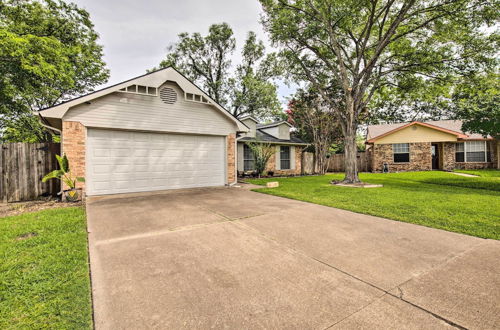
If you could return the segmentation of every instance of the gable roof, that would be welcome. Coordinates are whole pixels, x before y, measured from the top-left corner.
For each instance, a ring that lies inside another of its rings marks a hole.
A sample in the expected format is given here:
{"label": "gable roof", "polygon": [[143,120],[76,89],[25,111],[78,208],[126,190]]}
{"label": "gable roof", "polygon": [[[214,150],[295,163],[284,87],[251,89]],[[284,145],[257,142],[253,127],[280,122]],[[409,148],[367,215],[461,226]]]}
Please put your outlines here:
{"label": "gable roof", "polygon": [[173,81],[177,83],[185,93],[200,94],[209,99],[209,104],[213,106],[225,116],[237,124],[238,131],[244,132],[248,132],[248,127],[234,116],[227,110],[215,101],[202,90],[173,67],[166,67],[125,81],[87,94],[61,103],[52,107],[37,111],[36,114],[46,118],[54,118],[61,119],[71,107],[84,103],[120,90],[131,85],[143,85],[157,88],[167,81]]}
{"label": "gable roof", "polygon": [[238,141],[259,141],[273,143],[297,145],[307,145],[309,144],[296,137],[292,136],[291,135],[289,140],[277,138],[265,132],[258,129],[256,131],[256,137],[243,137],[238,139]]}
{"label": "gable roof", "polygon": [[290,127],[294,127],[291,124],[286,121],[276,121],[278,122],[274,122],[266,124],[257,124],[257,128],[260,129],[273,127],[278,126],[282,124],[285,124],[289,126]]}
{"label": "gable roof", "polygon": [[253,117],[250,115],[246,115],[244,116],[239,118],[240,121],[243,121],[249,119],[247,120],[251,120],[257,123],[258,123],[258,120]]}
{"label": "gable roof", "polygon": [[481,134],[469,133],[462,131],[462,121],[456,120],[441,120],[439,121],[432,121],[422,122],[416,121],[408,123],[383,124],[379,125],[369,125],[367,132],[367,142],[371,143],[381,138],[411,126],[418,125],[433,129],[453,135],[460,139],[486,139]]}

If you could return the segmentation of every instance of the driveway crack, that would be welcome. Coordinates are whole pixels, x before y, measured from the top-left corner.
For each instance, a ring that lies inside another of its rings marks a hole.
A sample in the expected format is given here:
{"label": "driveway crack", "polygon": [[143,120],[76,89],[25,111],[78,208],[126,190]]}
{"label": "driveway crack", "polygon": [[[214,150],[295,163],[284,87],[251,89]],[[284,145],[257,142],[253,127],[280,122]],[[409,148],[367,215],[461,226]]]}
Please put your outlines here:
{"label": "driveway crack", "polygon": [[399,294],[394,294],[376,285],[362,279],[339,268],[305,253],[281,242],[276,239],[265,234],[254,228],[247,225],[243,222],[239,221],[233,221],[234,224],[247,229],[274,243],[283,247],[286,249],[322,264],[337,271],[378,290],[382,292],[383,295],[342,319],[325,328],[326,329],[332,328],[332,327],[346,319],[361,311],[375,302],[381,299],[386,295],[388,295],[400,300],[442,321],[455,328],[463,330],[467,330],[467,328],[460,325],[433,312],[415,304],[403,298],[403,290],[398,285]]}

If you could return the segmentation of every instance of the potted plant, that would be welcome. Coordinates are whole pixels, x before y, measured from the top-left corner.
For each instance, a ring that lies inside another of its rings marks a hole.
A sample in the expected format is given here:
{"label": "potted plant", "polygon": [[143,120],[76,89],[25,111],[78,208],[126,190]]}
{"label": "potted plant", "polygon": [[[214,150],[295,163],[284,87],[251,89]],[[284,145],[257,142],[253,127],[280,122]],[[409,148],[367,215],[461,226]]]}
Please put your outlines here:
{"label": "potted plant", "polygon": [[76,188],[76,182],[85,182],[85,179],[83,177],[79,177],[73,178],[71,174],[69,166],[69,162],[65,154],[62,156],[56,155],[57,160],[60,168],[49,173],[42,179],[42,182],[45,182],[50,179],[58,179],[62,181],[68,188],[58,193],[58,194],[63,194],[64,200],[71,202],[75,202],[80,199],[82,188]]}

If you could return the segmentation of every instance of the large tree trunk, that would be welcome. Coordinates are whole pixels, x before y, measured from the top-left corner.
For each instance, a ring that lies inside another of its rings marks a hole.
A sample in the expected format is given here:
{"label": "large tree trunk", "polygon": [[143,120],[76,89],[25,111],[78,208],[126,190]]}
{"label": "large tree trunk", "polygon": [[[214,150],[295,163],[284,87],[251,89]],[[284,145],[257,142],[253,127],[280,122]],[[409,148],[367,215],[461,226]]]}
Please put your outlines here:
{"label": "large tree trunk", "polygon": [[357,157],[356,131],[357,130],[350,125],[348,125],[352,127],[346,127],[344,134],[344,146],[345,176],[343,182],[346,183],[359,183],[360,181],[358,176]]}

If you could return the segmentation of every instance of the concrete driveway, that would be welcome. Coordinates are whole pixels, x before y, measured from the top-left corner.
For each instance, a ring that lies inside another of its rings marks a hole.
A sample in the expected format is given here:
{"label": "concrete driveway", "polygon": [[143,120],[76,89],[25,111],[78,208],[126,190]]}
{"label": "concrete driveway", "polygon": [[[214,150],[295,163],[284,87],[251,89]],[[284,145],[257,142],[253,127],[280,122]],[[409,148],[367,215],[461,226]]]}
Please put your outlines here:
{"label": "concrete driveway", "polygon": [[264,328],[297,329],[373,329],[416,329],[463,328],[492,329],[500,327],[500,242],[481,239],[424,227],[252,192],[242,188],[213,188],[94,198],[89,198],[87,205],[95,321],[97,329],[147,329],[213,328],[248,329]]}

